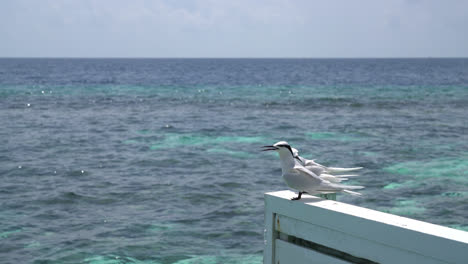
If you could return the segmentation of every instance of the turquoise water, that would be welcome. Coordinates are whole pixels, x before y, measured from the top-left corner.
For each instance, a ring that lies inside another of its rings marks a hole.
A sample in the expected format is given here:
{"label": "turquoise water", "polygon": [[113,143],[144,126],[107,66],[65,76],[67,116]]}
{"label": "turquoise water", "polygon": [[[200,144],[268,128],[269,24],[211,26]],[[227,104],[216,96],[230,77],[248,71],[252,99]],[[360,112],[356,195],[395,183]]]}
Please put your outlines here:
{"label": "turquoise water", "polygon": [[468,121],[468,59],[325,60],[147,59],[0,59],[0,178],[0,250],[3,263],[225,263],[240,264],[261,263],[263,247],[263,192],[285,189],[278,158],[274,153],[259,152],[260,147],[284,139],[300,150],[303,156],[331,166],[363,166],[361,176],[348,182],[366,186],[362,198],[338,194],[341,201],[468,231]]}

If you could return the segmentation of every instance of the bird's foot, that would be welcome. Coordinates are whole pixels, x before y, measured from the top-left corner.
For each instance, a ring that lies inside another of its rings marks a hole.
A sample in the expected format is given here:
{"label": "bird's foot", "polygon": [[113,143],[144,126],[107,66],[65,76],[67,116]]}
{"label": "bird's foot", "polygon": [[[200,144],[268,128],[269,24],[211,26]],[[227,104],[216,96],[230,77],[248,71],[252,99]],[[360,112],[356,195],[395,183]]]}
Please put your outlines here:
{"label": "bird's foot", "polygon": [[303,193],[304,192],[299,192],[298,195],[298,197],[294,197],[290,199],[292,200],[297,200],[301,199],[301,197]]}

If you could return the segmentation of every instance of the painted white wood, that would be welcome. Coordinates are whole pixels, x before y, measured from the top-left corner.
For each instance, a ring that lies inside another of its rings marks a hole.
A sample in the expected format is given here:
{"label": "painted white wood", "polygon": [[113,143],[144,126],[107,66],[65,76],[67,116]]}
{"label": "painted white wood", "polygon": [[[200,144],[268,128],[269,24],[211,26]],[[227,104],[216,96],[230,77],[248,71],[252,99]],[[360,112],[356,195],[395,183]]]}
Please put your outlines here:
{"label": "painted white wood", "polygon": [[[307,195],[303,195],[303,199],[296,201],[289,200],[297,194],[289,191],[282,191],[265,194],[266,209],[270,215],[278,215],[279,227],[276,222],[273,226],[276,231],[285,232],[304,239],[349,253],[357,257],[361,257],[383,263],[468,263],[468,232],[453,229],[424,222],[338,202]],[[274,261],[264,263],[274,263]]]}
{"label": "painted white wood", "polygon": [[275,258],[276,260],[276,264],[309,264],[313,263],[328,264],[349,264],[349,262],[344,261],[321,253],[305,248],[296,245],[277,239],[276,243],[276,254]]}
{"label": "painted white wood", "polygon": [[430,264],[447,263],[444,261],[438,260],[399,248],[398,245],[395,246],[383,244],[360,237],[355,236],[322,226],[316,225],[280,215],[276,215],[277,219],[275,229],[279,232],[297,237],[350,254],[356,257],[364,258],[379,263],[419,263]]}
{"label": "painted white wood", "polygon": [[275,242],[277,237],[277,233],[274,229],[275,213],[269,208],[274,208],[274,205],[270,204],[274,201],[265,198],[265,213],[264,217],[265,219],[264,242],[264,257],[263,264],[275,264],[274,260],[275,252]]}

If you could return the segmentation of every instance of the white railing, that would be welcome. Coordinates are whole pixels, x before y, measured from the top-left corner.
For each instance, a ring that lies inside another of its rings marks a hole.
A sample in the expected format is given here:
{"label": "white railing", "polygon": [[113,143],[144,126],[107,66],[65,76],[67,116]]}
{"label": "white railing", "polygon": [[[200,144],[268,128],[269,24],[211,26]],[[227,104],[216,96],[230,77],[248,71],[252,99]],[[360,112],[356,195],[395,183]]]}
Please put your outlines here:
{"label": "white railing", "polygon": [[280,191],[265,194],[265,239],[264,264],[341,263],[390,263],[411,264],[422,263],[426,264],[439,263],[468,263],[468,232],[445,227],[411,219],[351,205],[307,195],[303,195],[301,200],[295,201],[289,199],[297,195],[290,191]]}

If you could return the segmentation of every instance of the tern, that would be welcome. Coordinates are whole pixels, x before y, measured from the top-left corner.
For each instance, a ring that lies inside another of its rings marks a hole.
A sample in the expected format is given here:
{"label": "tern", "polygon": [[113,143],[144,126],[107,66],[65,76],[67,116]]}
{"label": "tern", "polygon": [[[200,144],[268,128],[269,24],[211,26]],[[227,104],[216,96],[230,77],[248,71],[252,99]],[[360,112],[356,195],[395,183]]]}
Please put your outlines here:
{"label": "tern", "polygon": [[339,183],[339,182],[348,180],[348,177],[355,177],[360,175],[350,174],[332,175],[332,173],[346,172],[351,171],[362,169],[362,167],[347,168],[327,167],[318,163],[313,160],[308,160],[300,156],[298,150],[294,148],[291,148],[293,153],[294,158],[302,165],[307,169],[311,171],[318,176],[322,178],[331,182]]}
{"label": "tern", "polygon": [[[322,165],[318,163],[313,160],[308,160],[300,156],[298,150],[294,148],[291,148],[295,159],[296,159],[305,167],[317,174],[328,173],[337,173],[354,171],[362,169],[363,167],[341,168],[333,167],[329,167]],[[357,176],[355,175],[348,175],[348,177]]]}
{"label": "tern", "polygon": [[300,200],[303,193],[314,194],[320,194],[342,192],[354,195],[361,195],[360,193],[352,191],[351,190],[363,189],[363,186],[351,186],[333,183],[318,176],[301,164],[298,160],[294,158],[294,154],[290,145],[285,141],[281,141],[269,146],[264,146],[263,151],[275,151],[279,153],[280,161],[281,161],[282,173],[283,178],[288,186],[293,189],[298,190],[298,196],[291,199],[292,200]]}

